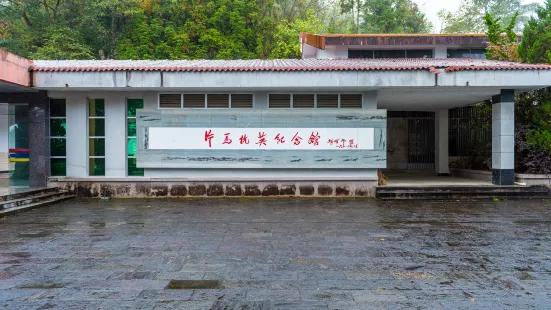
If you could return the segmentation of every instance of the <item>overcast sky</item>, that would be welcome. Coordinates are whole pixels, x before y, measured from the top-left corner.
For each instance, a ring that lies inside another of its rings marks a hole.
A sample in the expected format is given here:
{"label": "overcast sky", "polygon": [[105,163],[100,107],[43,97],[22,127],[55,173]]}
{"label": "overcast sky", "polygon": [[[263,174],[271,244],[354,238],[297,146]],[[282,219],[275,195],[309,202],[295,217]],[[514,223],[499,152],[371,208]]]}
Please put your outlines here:
{"label": "overcast sky", "polygon": [[[440,22],[437,16],[437,12],[443,9],[453,11],[457,9],[462,0],[412,0],[420,6],[422,11],[426,14],[427,17],[434,25],[433,33],[439,33],[441,27]],[[533,3],[535,2],[540,3],[544,3],[544,0],[524,0],[523,3]]]}

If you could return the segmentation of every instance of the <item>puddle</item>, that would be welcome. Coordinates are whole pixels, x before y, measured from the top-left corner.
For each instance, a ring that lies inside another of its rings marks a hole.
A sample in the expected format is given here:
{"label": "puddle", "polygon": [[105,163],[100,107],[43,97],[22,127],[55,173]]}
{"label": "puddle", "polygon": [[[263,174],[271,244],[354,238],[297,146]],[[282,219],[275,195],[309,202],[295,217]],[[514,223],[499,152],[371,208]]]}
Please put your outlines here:
{"label": "puddle", "polygon": [[170,280],[166,288],[167,289],[192,289],[190,290],[199,289],[221,289],[220,280]]}
{"label": "puddle", "polygon": [[19,237],[34,238],[38,238],[50,236],[53,233],[44,231],[43,232],[31,233],[19,233],[18,235]]}
{"label": "puddle", "polygon": [[49,289],[64,288],[66,284],[62,283],[32,283],[34,284],[29,284],[18,286],[18,288],[23,289]]}

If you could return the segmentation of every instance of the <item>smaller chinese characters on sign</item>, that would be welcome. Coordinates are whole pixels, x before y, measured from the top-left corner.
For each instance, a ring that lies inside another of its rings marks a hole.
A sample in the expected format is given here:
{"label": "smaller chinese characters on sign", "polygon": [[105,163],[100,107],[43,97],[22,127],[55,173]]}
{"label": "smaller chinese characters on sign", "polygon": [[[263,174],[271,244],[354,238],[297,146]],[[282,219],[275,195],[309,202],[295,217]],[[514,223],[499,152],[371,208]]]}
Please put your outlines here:
{"label": "smaller chinese characters on sign", "polygon": [[149,127],[149,149],[184,149],[249,150],[259,149],[264,150],[350,150],[354,149],[365,150],[374,150],[374,128],[368,128],[189,128],[167,127]]}

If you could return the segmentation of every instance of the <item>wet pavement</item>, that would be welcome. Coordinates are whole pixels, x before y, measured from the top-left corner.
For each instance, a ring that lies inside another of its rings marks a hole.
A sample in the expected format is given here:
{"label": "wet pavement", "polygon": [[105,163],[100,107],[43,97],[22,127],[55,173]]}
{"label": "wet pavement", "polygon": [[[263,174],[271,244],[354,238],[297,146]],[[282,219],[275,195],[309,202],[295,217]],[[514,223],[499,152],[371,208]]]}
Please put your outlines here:
{"label": "wet pavement", "polygon": [[479,202],[383,202],[370,199],[256,199],[75,200],[19,214],[0,220],[0,308],[11,309],[370,309],[551,309],[551,200]]}

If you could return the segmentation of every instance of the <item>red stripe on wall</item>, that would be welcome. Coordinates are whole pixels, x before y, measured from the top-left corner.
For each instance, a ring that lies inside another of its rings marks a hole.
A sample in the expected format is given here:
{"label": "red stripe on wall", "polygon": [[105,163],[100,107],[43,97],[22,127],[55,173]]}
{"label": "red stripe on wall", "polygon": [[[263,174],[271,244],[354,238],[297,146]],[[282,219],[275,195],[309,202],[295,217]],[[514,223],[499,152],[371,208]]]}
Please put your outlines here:
{"label": "red stripe on wall", "polygon": [[12,149],[9,149],[9,153],[29,153],[29,149],[23,148],[16,148]]}

